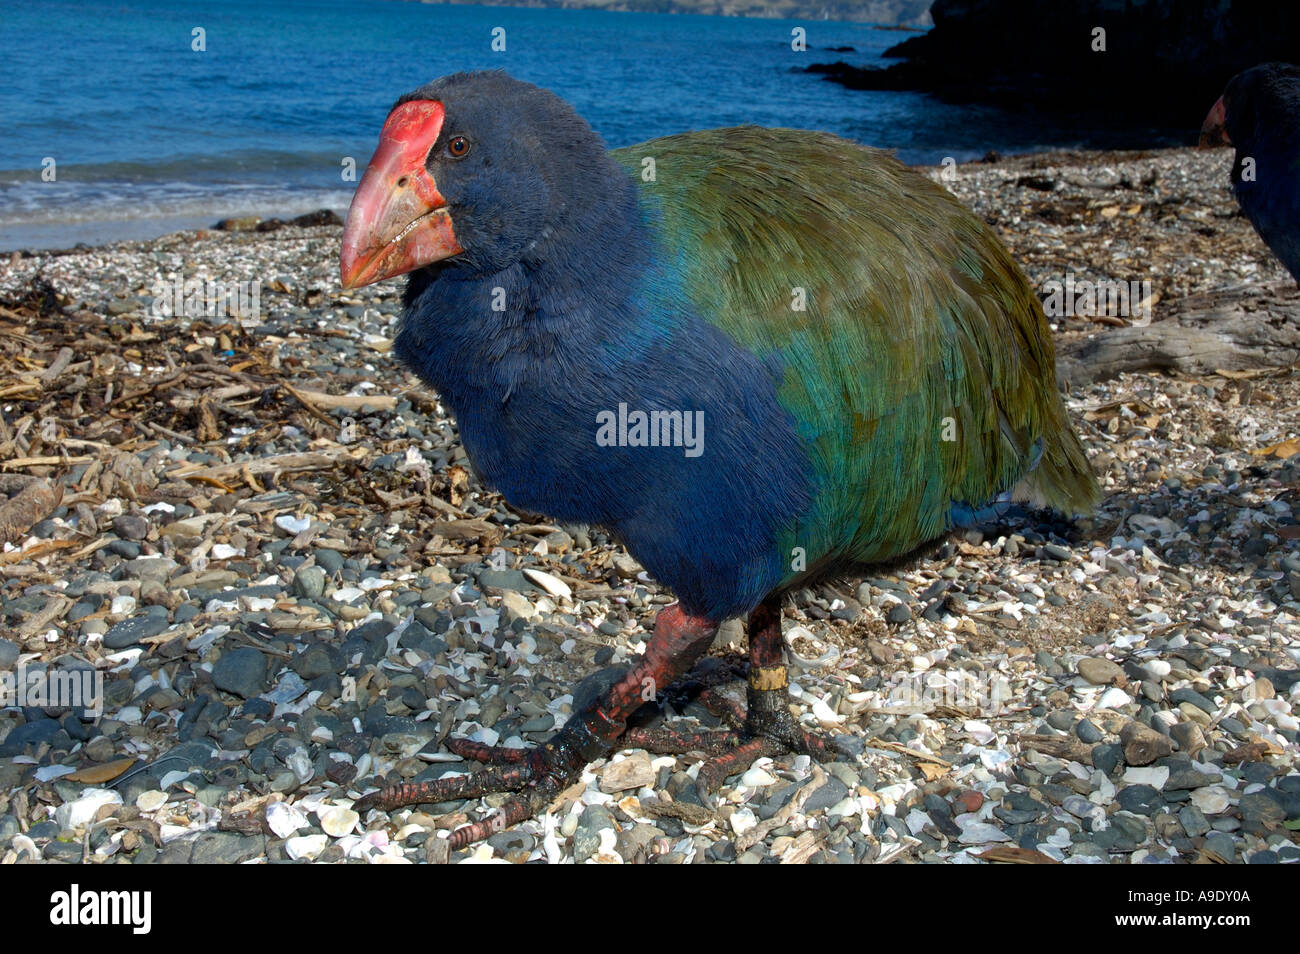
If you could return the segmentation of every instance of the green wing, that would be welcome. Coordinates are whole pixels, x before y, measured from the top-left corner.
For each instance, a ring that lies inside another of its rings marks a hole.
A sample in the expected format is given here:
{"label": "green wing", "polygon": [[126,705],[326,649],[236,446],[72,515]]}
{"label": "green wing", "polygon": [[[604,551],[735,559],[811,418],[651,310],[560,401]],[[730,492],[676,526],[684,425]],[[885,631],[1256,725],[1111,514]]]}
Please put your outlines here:
{"label": "green wing", "polygon": [[995,234],[940,187],[885,153],[824,134],[741,126],[662,138],[613,153],[641,183],[643,206],[659,221],[660,259],[675,272],[698,313],[749,351],[784,365],[778,395],[810,448],[817,485],[815,511],[788,535],[813,558],[890,559],[940,535],[950,527],[953,502],[978,507],[1022,480],[1016,495],[1069,513],[1089,510],[1097,499],[1097,487],[1055,385],[1053,344],[1038,301]]}

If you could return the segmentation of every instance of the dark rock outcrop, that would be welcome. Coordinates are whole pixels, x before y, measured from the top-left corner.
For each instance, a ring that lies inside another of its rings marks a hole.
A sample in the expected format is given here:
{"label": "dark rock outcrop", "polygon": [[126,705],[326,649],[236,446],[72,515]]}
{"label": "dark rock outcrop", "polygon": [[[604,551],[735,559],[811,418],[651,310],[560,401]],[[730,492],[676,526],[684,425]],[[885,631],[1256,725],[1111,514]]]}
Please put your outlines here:
{"label": "dark rock outcrop", "polygon": [[862,69],[845,63],[817,64],[807,68],[852,88],[926,90],[951,100],[1063,106],[1075,110],[1095,110],[1196,128],[1231,76],[1262,61],[1300,59],[1300,5],[1270,3],[1260,0],[1007,0],[936,0],[930,10],[935,27],[892,48],[884,55],[906,61],[888,69]]}

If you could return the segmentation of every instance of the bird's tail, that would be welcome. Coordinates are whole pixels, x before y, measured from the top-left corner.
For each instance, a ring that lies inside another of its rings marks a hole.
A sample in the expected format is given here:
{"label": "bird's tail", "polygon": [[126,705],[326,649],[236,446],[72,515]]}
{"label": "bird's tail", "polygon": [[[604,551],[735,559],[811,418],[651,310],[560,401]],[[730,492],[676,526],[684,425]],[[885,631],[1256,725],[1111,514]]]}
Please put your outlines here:
{"label": "bird's tail", "polygon": [[1048,422],[1043,432],[1039,461],[1012,490],[1013,499],[1051,508],[1067,515],[1089,514],[1101,500],[1101,492],[1083,447],[1059,398],[1051,404]]}

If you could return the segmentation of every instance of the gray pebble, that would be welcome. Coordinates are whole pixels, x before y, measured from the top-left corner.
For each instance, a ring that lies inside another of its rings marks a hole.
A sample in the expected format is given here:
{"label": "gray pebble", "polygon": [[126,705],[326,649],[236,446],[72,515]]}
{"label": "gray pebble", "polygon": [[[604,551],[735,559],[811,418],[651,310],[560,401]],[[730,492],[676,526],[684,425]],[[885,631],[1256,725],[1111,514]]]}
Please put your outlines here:
{"label": "gray pebble", "polygon": [[1117,744],[1099,744],[1092,749],[1092,759],[1094,767],[1108,775],[1112,774],[1121,762],[1123,755],[1122,745]]}
{"label": "gray pebble", "polygon": [[1238,808],[1245,830],[1259,834],[1266,834],[1273,829],[1280,826],[1286,820],[1286,812],[1282,804],[1267,790],[1241,795]]}
{"label": "gray pebble", "polygon": [[1205,842],[1205,849],[1213,853],[1227,862],[1233,862],[1236,858],[1236,849],[1235,844],[1231,836],[1225,833],[1217,831],[1212,831],[1207,836]]}
{"label": "gray pebble", "polygon": [[296,594],[304,598],[314,600],[319,599],[323,595],[327,579],[325,571],[320,566],[309,566],[298,569],[294,575],[293,589]]}
{"label": "gray pebble", "polygon": [[899,625],[910,621],[912,617],[911,611],[907,605],[899,603],[893,605],[887,613],[887,621],[893,624]]}
{"label": "gray pebble", "polygon": [[330,576],[336,574],[343,568],[344,558],[338,550],[327,548],[320,548],[313,551],[315,562],[317,566]]}
{"label": "gray pebble", "polygon": [[832,776],[827,779],[825,783],[812,794],[805,803],[804,810],[807,815],[830,808],[848,796],[849,788],[838,778]]}
{"label": "gray pebble", "polygon": [[584,809],[573,837],[573,850],[575,861],[581,863],[594,855],[599,848],[600,840],[599,832],[604,829],[615,829],[612,816],[603,806],[593,805]]}
{"label": "gray pebble", "polygon": [[261,651],[251,647],[242,647],[223,654],[213,667],[212,676],[214,684],[220,689],[248,699],[260,694],[266,689],[267,659]]}
{"label": "gray pebble", "polygon": [[1117,792],[1116,800],[1122,808],[1135,814],[1150,815],[1161,805],[1160,793],[1152,786],[1143,784],[1126,786]]}
{"label": "gray pebble", "polygon": [[167,608],[160,606],[151,606],[143,613],[118,623],[108,629],[103,638],[103,645],[110,649],[122,649],[138,643],[142,639],[159,634],[167,630],[169,625]]}
{"label": "gray pebble", "polygon": [[328,674],[341,672],[346,662],[342,650],[330,644],[321,642],[310,645],[294,656],[289,665],[303,680],[311,680]]}
{"label": "gray pebble", "polygon": [[1100,743],[1105,736],[1098,727],[1088,720],[1084,719],[1079,721],[1074,728],[1075,733],[1083,742],[1091,744]]}
{"label": "gray pebble", "polygon": [[1178,811],[1178,820],[1189,837],[1201,837],[1210,831],[1210,825],[1202,812],[1193,805],[1185,805]]}
{"label": "gray pebble", "polygon": [[266,838],[261,835],[248,836],[226,832],[204,832],[193,842],[188,861],[193,864],[236,864],[259,857],[265,852]]}
{"label": "gray pebble", "polygon": [[139,514],[123,514],[112,519],[111,524],[114,531],[122,537],[129,540],[143,540],[148,535],[149,525],[147,518]]}

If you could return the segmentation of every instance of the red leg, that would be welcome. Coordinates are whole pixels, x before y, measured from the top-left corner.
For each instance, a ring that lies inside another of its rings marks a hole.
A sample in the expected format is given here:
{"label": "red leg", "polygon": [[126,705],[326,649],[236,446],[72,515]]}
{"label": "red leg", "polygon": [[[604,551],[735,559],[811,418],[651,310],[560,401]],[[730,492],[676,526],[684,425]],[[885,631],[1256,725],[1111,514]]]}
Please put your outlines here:
{"label": "red leg", "polygon": [[707,803],[707,797],[725,778],[743,771],[758,758],[790,751],[804,753],[823,761],[834,761],[840,751],[821,738],[798,727],[788,709],[788,677],[784,662],[780,602],[772,599],[755,608],[749,619],[749,664],[747,710],[711,689],[698,698],[712,711],[725,717],[739,731],[691,730],[669,727],[650,730],[631,730],[624,736],[623,744],[662,753],[702,752],[711,757],[700,769],[696,785],[702,802]]}
{"label": "red leg", "polygon": [[688,616],[675,603],[658,613],[654,632],[641,659],[588,709],[574,714],[556,736],[521,756],[500,754],[502,750],[470,743],[457,743],[462,753],[515,764],[495,766],[470,775],[425,782],[400,784],[365,795],[353,807],[360,813],[374,807],[387,811],[405,804],[454,800],[505,790],[525,792],[521,797],[509,799],[498,814],[455,831],[449,839],[454,851],[543,811],[586,764],[609,753],[626,728],[627,717],[686,672],[709,647],[716,631],[716,624],[704,618]]}
{"label": "red leg", "polygon": [[748,693],[747,731],[752,735],[764,737],[783,744],[786,749],[806,754],[823,761],[834,761],[839,752],[824,740],[798,727],[788,709],[788,677],[784,659],[784,645],[781,634],[781,611],[779,600],[768,600],[755,609],[751,615],[749,628],[750,662]]}

